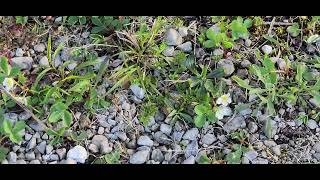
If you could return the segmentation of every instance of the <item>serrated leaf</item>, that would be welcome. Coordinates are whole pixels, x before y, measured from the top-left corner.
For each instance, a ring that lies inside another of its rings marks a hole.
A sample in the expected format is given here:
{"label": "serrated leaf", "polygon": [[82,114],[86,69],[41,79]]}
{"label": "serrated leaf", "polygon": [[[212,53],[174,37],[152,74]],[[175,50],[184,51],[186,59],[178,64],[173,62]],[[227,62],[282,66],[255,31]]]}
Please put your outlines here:
{"label": "serrated leaf", "polygon": [[207,91],[214,93],[215,88],[214,87],[212,80],[206,80],[205,84],[204,85]]}
{"label": "serrated leaf", "polygon": [[228,164],[240,164],[241,160],[242,153],[241,149],[239,149],[234,152],[229,153],[226,157],[227,163]]}
{"label": "serrated leaf", "polygon": [[215,69],[208,74],[207,77],[209,79],[220,78],[224,76],[225,75],[224,70],[221,66],[220,68]]}
{"label": "serrated leaf", "polygon": [[254,89],[245,81],[236,76],[232,76],[232,79],[237,82],[240,87],[250,90],[250,91]]}
{"label": "serrated leaf", "polygon": [[89,87],[90,83],[90,81],[88,80],[83,80],[79,82],[68,90],[69,92],[73,92],[82,93]]}
{"label": "serrated leaf", "polygon": [[201,156],[200,156],[199,160],[199,164],[210,164],[210,160],[207,155],[203,155]]}
{"label": "serrated leaf", "polygon": [[12,131],[14,132],[12,133],[18,133],[24,130],[26,126],[25,121],[17,121]]}
{"label": "serrated leaf", "polygon": [[97,27],[93,27],[91,31],[91,33],[96,34],[94,33],[99,33],[105,30],[105,28],[100,26],[95,26]]}
{"label": "serrated leaf", "polygon": [[216,116],[215,117],[215,112],[211,111],[209,112],[207,112],[206,116],[207,114],[207,120],[212,123],[216,123],[218,120]]}
{"label": "serrated leaf", "polygon": [[201,115],[201,114],[205,114],[207,110],[206,106],[205,106],[201,104],[200,104],[196,106],[195,106],[194,110],[196,114]]}
{"label": "serrated leaf", "polygon": [[206,116],[203,114],[199,114],[201,115],[197,115],[195,118],[194,122],[196,126],[196,127],[200,128],[204,126],[206,120]]}
{"label": "serrated leaf", "polygon": [[252,19],[247,18],[244,22],[245,23],[243,23],[246,28],[250,28],[251,27],[253,23]]}
{"label": "serrated leaf", "polygon": [[68,21],[68,22],[69,25],[73,25],[77,23],[78,21],[78,16],[69,16]]}
{"label": "serrated leaf", "polygon": [[52,111],[50,112],[57,111],[63,111],[67,109],[69,107],[67,105],[62,102],[56,102],[56,103],[52,105],[50,109]]}
{"label": "serrated leaf", "polygon": [[86,22],[86,17],[84,16],[80,16],[79,19],[80,25],[84,25]]}
{"label": "serrated leaf", "polygon": [[185,120],[190,123],[192,123],[193,122],[193,118],[188,114],[184,113],[180,113],[180,114],[184,120]]}
{"label": "serrated leaf", "polygon": [[3,129],[6,134],[12,134],[12,130],[13,126],[12,128],[13,125],[11,121],[6,119],[3,121]]}
{"label": "serrated leaf", "polygon": [[210,40],[206,40],[203,44],[205,48],[211,48],[215,47],[215,45],[214,41]]}

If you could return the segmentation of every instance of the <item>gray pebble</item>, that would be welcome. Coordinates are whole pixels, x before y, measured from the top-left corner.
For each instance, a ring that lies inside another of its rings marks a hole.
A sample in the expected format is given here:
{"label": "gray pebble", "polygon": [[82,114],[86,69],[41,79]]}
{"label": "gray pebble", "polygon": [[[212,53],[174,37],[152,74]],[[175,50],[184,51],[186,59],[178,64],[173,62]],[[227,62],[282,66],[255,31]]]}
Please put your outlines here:
{"label": "gray pebble", "polygon": [[50,154],[52,152],[53,148],[53,146],[49,144],[46,146],[46,154]]}
{"label": "gray pebble", "polygon": [[121,132],[119,131],[114,134],[122,141],[126,141],[127,137],[127,136],[125,132]]}
{"label": "gray pebble", "polygon": [[137,85],[133,84],[135,85],[131,85],[130,88],[130,89],[137,98],[142,99],[144,98],[144,90]]}
{"label": "gray pebble", "polygon": [[104,128],[103,127],[99,127],[98,130],[98,134],[100,135],[104,133]]}
{"label": "gray pebble", "polygon": [[177,45],[177,49],[182,50],[182,51],[187,53],[192,51],[192,44],[189,40],[188,42],[186,42],[178,46]]}
{"label": "gray pebble", "polygon": [[140,136],[137,142],[138,145],[143,146],[147,146],[152,147],[153,145],[153,141],[147,136]]}
{"label": "gray pebble", "polygon": [[17,159],[17,154],[13,152],[9,152],[8,156],[7,154],[7,159],[9,163],[9,164],[13,164],[16,163]]}
{"label": "gray pebble", "polygon": [[183,137],[183,139],[188,140],[194,141],[197,140],[197,137],[199,133],[199,130],[197,128],[193,128],[187,131],[186,132]]}
{"label": "gray pebble", "polygon": [[32,149],[36,146],[36,138],[32,137],[34,138],[31,138],[31,139],[28,143],[26,147],[27,152],[28,151]]}
{"label": "gray pebble", "polygon": [[241,62],[241,66],[244,68],[246,68],[250,67],[251,63],[249,60],[244,60]]}
{"label": "gray pebble", "polygon": [[36,159],[37,160],[33,160],[28,163],[30,164],[41,164],[41,162],[40,161]]}
{"label": "gray pebble", "polygon": [[281,150],[280,145],[275,145],[277,146],[272,147],[272,151],[275,155],[280,156],[281,154]]}
{"label": "gray pebble", "polygon": [[171,144],[172,141],[163,133],[163,132],[159,131],[155,133],[154,136],[155,141],[159,142],[158,143],[167,145]]}
{"label": "gray pebble", "polygon": [[164,50],[163,50],[162,54],[167,57],[173,57],[174,55],[174,49],[175,51],[174,46],[169,46]]}
{"label": "gray pebble", "polygon": [[185,150],[185,157],[188,158],[191,156],[197,156],[198,150],[198,145],[197,141],[192,141],[192,142],[188,144]]}
{"label": "gray pebble", "polygon": [[245,128],[246,127],[246,123],[244,117],[240,116],[237,116],[227,122],[223,127],[223,130],[227,132],[228,133],[232,132],[233,131],[237,130],[241,128]]}
{"label": "gray pebble", "polygon": [[162,162],[164,159],[164,157],[161,151],[162,150],[156,149],[155,148],[152,152],[151,159],[158,162]]}
{"label": "gray pebble", "polygon": [[42,154],[45,154],[46,146],[46,141],[42,141],[41,143],[37,145],[36,149]]}
{"label": "gray pebble", "polygon": [[264,54],[268,54],[267,55],[271,53],[272,51],[272,47],[268,45],[264,45],[262,48],[262,52],[263,50]]}
{"label": "gray pebble", "polygon": [[174,29],[171,28],[167,30],[166,35],[166,41],[167,45],[173,46],[177,46],[181,44],[182,44],[182,38],[180,34]]}
{"label": "gray pebble", "polygon": [[22,57],[24,54],[25,52],[21,49],[23,48],[17,48],[15,52],[15,56],[20,57]]}
{"label": "gray pebble", "polygon": [[68,151],[67,155],[67,159],[72,159],[79,163],[85,163],[86,159],[88,158],[88,154],[85,148],[79,145],[78,145],[74,147]]}
{"label": "gray pebble", "polygon": [[25,160],[21,159],[20,159],[16,161],[16,164],[27,164]]}
{"label": "gray pebble", "polygon": [[37,52],[44,52],[45,48],[46,48],[44,44],[42,43],[35,45],[33,49]]}
{"label": "gray pebble", "polygon": [[222,67],[224,69],[225,77],[227,77],[231,75],[235,70],[235,68],[233,62],[229,59],[223,59],[221,60],[217,63],[218,68],[219,67]]}
{"label": "gray pebble", "polygon": [[248,124],[248,128],[250,133],[255,133],[258,129],[258,127],[256,123],[254,122],[249,122]]}
{"label": "gray pebble", "polygon": [[57,153],[60,159],[64,159],[66,155],[66,148],[62,148],[60,149],[56,149],[56,155]]}
{"label": "gray pebble", "polygon": [[186,27],[180,27],[179,26],[178,31],[182,38],[183,37],[184,37],[188,35],[188,28]]}
{"label": "gray pebble", "polygon": [[201,141],[203,144],[210,145],[216,141],[217,139],[214,134],[208,133],[202,137]]}
{"label": "gray pebble", "polygon": [[181,141],[182,138],[184,133],[182,130],[182,132],[174,131],[172,135],[173,140],[178,142]]}
{"label": "gray pebble", "polygon": [[252,164],[268,164],[268,160],[263,158],[259,158],[259,157],[255,159],[252,161]]}
{"label": "gray pebble", "polygon": [[312,130],[317,128],[318,126],[317,122],[311,119],[307,121],[306,126],[311,129],[312,129]]}
{"label": "gray pebble", "polygon": [[244,157],[245,157],[250,161],[252,161],[257,158],[258,154],[256,151],[252,150],[250,151],[249,151],[245,153],[244,152]]}
{"label": "gray pebble", "polygon": [[246,39],[245,41],[245,45],[246,47],[250,47],[252,43],[252,41],[250,39]]}
{"label": "gray pebble", "polygon": [[213,53],[214,56],[221,56],[225,53],[224,52],[222,49],[218,48],[214,50]]}
{"label": "gray pebble", "polygon": [[166,124],[161,124],[160,127],[160,132],[161,130],[164,134],[169,135],[170,135],[171,131],[172,131],[172,127],[170,125]]}
{"label": "gray pebble", "polygon": [[191,156],[189,157],[182,162],[182,164],[195,164],[195,156]]}
{"label": "gray pebble", "polygon": [[39,65],[43,67],[50,67],[49,61],[47,57],[48,56],[43,56],[39,61]]}
{"label": "gray pebble", "polygon": [[35,160],[35,154],[32,150],[32,152],[26,153],[25,156],[26,160],[31,161],[31,160]]}
{"label": "gray pebble", "polygon": [[32,135],[27,133],[26,132],[24,138],[27,142],[28,141],[32,138]]}
{"label": "gray pebble", "polygon": [[146,162],[148,160],[149,152],[148,150],[141,150],[143,151],[139,151],[135,153],[131,156],[129,160],[130,164],[142,164]]}

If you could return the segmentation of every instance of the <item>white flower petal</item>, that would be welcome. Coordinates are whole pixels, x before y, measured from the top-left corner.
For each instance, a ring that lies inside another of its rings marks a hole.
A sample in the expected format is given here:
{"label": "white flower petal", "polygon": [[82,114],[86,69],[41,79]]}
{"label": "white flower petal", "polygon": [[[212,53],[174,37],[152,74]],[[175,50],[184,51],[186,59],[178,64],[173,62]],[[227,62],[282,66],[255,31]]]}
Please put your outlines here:
{"label": "white flower petal", "polygon": [[221,97],[219,97],[216,102],[217,104],[221,104],[222,102],[222,101]]}
{"label": "white flower petal", "polygon": [[14,80],[11,78],[5,78],[3,82],[3,85],[6,90],[9,91],[14,87]]}

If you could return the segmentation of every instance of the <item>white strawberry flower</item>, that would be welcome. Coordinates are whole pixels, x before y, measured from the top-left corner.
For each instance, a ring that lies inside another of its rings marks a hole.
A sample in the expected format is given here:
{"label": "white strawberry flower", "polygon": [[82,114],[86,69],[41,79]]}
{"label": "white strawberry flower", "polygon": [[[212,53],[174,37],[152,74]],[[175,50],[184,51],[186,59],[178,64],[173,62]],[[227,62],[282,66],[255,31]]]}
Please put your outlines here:
{"label": "white strawberry flower", "polygon": [[14,79],[12,78],[5,78],[3,82],[3,85],[6,90],[9,91],[12,89],[13,89],[14,85]]}
{"label": "white strawberry flower", "polygon": [[224,106],[219,106],[216,111],[215,114],[216,117],[218,117],[216,118],[220,120],[223,119],[224,116],[230,116],[232,115],[232,111],[230,107]]}
{"label": "white strawberry flower", "polygon": [[225,94],[218,98],[216,102],[218,105],[221,104],[224,106],[228,106],[228,103],[229,105],[232,101],[229,93],[227,94]]}

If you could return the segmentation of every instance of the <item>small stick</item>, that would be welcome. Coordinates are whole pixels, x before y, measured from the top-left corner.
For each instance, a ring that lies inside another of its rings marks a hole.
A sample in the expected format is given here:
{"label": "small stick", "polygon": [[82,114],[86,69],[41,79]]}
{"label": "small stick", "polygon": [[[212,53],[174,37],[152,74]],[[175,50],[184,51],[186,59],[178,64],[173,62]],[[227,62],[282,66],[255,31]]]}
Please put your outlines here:
{"label": "small stick", "polygon": [[271,32],[275,22],[275,16],[270,23],[270,26],[267,32],[270,36],[271,34]]}
{"label": "small stick", "polygon": [[280,22],[276,22],[270,21],[272,22],[265,22],[262,24],[267,25],[272,25],[275,26],[273,25],[280,26],[289,26],[294,24],[292,23]]}

